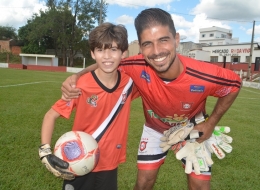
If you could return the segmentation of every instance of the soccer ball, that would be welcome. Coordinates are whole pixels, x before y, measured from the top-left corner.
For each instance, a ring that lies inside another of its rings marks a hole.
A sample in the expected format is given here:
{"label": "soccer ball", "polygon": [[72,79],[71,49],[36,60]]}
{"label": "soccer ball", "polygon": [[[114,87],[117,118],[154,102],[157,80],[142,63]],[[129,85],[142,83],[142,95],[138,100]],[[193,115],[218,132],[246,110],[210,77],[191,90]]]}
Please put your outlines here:
{"label": "soccer ball", "polygon": [[69,131],[61,136],[57,141],[55,145],[54,151],[54,155],[65,161],[69,163],[69,167],[68,170],[76,176],[81,176],[87,174],[93,170],[97,164],[99,159],[99,151],[98,144],[94,138],[91,135],[81,131]]}

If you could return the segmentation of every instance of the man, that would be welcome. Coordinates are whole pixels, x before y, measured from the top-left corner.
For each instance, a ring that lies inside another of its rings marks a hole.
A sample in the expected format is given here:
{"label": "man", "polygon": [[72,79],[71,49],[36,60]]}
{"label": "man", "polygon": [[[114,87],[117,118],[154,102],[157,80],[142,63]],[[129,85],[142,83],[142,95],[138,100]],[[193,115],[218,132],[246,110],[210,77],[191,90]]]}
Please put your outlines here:
{"label": "man", "polygon": [[[241,86],[240,77],[233,72],[210,64],[197,61],[177,54],[176,49],[179,43],[179,34],[176,33],[173,21],[169,13],[157,8],[152,8],[142,11],[135,20],[135,27],[137,31],[141,54],[136,56],[130,57],[122,61],[119,68],[132,78],[140,93],[143,103],[143,109],[146,121],[145,122],[138,152],[138,170],[137,179],[134,190],[149,190],[153,188],[161,165],[163,164],[167,154],[160,149],[160,140],[162,133],[170,128],[193,118],[199,113],[206,113],[205,107],[207,96],[216,96],[218,100],[213,111],[206,121],[193,127],[204,134],[196,141],[201,143],[208,139],[212,134],[214,128],[224,114],[231,106],[238,94]],[[197,175],[193,172],[187,176],[189,189],[204,190],[210,189],[210,171]],[[72,88],[78,76],[95,68],[94,64],[77,75],[67,78],[63,85],[62,89],[64,98],[77,98],[81,91]]]}

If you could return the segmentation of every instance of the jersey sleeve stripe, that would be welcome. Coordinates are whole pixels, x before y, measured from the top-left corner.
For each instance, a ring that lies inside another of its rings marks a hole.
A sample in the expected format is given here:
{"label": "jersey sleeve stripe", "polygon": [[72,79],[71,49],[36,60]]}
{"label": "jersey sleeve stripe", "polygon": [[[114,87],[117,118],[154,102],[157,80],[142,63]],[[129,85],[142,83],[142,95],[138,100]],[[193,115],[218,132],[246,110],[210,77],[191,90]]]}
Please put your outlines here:
{"label": "jersey sleeve stripe", "polygon": [[236,86],[236,87],[240,88],[241,84],[241,82],[237,80],[232,80],[228,79],[215,76],[209,74],[203,73],[187,67],[187,69],[186,73],[197,78],[201,78],[200,79],[208,81],[214,83],[223,85],[232,86]]}

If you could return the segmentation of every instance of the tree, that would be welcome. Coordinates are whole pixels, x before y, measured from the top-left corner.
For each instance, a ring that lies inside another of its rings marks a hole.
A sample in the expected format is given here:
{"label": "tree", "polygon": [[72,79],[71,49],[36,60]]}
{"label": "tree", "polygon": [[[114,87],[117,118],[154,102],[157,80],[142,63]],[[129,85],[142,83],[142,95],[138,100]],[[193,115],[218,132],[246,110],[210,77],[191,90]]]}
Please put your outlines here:
{"label": "tree", "polygon": [[[70,61],[70,66],[73,66],[73,59],[77,52],[81,52],[87,48],[86,43],[84,43],[88,38],[89,31],[91,31],[99,21],[100,14],[99,10],[100,6],[100,0],[47,0],[47,6],[50,8],[44,12],[40,11],[39,15],[34,14],[32,18],[27,21],[27,25],[20,28],[18,32],[20,38],[26,42],[23,51],[33,51],[28,53],[40,52],[47,48],[51,48],[55,49],[55,55],[61,54],[63,59],[63,65],[67,64],[66,63],[66,57],[69,57]],[[106,16],[107,4],[103,3],[102,21]]]}
{"label": "tree", "polygon": [[0,40],[16,39],[17,39],[16,29],[12,27],[6,26],[0,26]]}
{"label": "tree", "polygon": [[[67,43],[68,52],[70,61],[70,66],[73,66],[73,58],[77,52],[82,50],[82,43],[79,43],[84,39],[88,39],[88,35],[89,33],[95,26],[99,21],[100,15],[100,0],[67,0],[63,1],[60,1],[59,7],[63,7],[70,10],[73,18],[72,19],[70,24],[67,29],[70,33]],[[104,20],[106,16],[107,7],[107,3],[103,3],[102,8],[103,6],[102,16],[102,20]]]}

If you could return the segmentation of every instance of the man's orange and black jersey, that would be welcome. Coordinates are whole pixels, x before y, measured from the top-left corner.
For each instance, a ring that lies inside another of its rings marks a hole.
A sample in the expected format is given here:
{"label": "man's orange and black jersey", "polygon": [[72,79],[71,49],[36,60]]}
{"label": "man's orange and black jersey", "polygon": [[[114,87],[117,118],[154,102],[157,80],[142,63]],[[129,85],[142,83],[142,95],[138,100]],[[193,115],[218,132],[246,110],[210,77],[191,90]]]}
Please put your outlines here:
{"label": "man's orange and black jersey", "polygon": [[159,132],[162,132],[166,130],[170,127],[186,121],[194,116],[199,112],[206,112],[205,107],[206,101],[208,96],[223,97],[230,93],[238,91],[241,85],[241,81],[238,75],[232,71],[210,64],[179,55],[177,55],[183,65],[184,70],[177,78],[171,81],[165,81],[160,78],[144,59],[143,55],[138,55],[127,58],[121,61],[119,69],[123,71],[132,78],[141,95],[143,102],[143,108],[147,126]]}
{"label": "man's orange and black jersey", "polygon": [[118,80],[113,89],[109,89],[102,84],[93,71],[84,75],[77,81],[77,87],[81,89],[82,94],[78,98],[68,102],[61,100],[58,101],[51,107],[55,110],[62,116],[66,118],[69,118],[73,110],[76,110],[73,127],[72,130],[77,131],[83,131],[90,134],[95,138],[100,138],[98,143],[100,151],[100,156],[99,161],[93,172],[116,169],[119,163],[125,162],[126,158],[126,147],[131,100],[135,98],[139,95],[135,87],[131,88],[133,83],[131,78],[125,74],[118,72]]}

